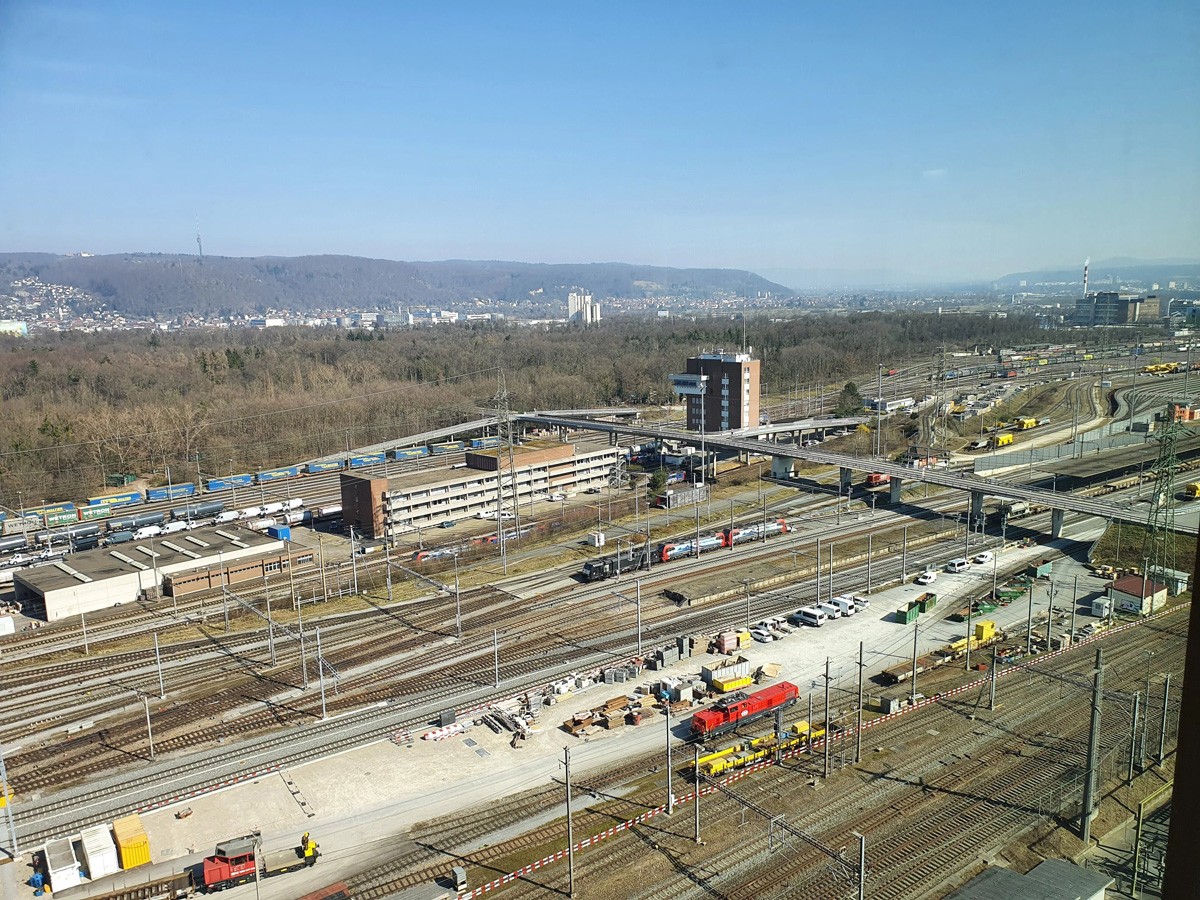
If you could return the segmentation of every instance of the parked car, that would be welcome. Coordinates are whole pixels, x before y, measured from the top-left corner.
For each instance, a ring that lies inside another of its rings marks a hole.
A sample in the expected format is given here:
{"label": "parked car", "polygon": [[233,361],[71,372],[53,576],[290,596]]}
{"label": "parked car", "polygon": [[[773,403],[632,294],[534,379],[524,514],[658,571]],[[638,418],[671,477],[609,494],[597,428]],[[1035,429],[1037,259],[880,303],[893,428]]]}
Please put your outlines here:
{"label": "parked car", "polygon": [[515,513],[506,510],[500,512],[497,517],[499,520],[503,521],[514,520],[516,517]]}
{"label": "parked car", "polygon": [[456,526],[456,520],[447,520],[439,523],[438,527],[443,528],[450,528]]}
{"label": "parked car", "polygon": [[566,495],[562,493],[552,493],[547,496],[547,500],[551,502],[560,502],[565,501]]}
{"label": "parked car", "polygon": [[749,631],[753,639],[759,642],[766,643],[776,640],[776,635],[770,630],[756,626]]}
{"label": "parked car", "polygon": [[972,562],[976,564],[982,564],[990,562],[993,560],[993,553],[990,551],[983,551],[973,557]]}

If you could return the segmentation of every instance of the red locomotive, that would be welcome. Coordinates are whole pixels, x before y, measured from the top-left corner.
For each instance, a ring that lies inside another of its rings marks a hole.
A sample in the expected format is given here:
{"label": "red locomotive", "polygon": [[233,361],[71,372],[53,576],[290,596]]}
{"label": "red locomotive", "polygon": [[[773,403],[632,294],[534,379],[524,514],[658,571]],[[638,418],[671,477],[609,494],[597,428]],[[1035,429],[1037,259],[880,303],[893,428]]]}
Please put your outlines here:
{"label": "red locomotive", "polygon": [[214,855],[204,859],[202,869],[205,891],[217,891],[236,885],[314,865],[320,853],[319,847],[306,831],[302,837],[299,845],[285,850],[261,852],[260,837],[257,833],[219,843]]}
{"label": "red locomotive", "polygon": [[712,707],[695,713],[691,720],[691,734],[702,739],[732,730],[738,726],[772,714],[778,709],[790,706],[799,698],[799,688],[794,684],[784,681],[749,695],[739,692],[723,698]]}

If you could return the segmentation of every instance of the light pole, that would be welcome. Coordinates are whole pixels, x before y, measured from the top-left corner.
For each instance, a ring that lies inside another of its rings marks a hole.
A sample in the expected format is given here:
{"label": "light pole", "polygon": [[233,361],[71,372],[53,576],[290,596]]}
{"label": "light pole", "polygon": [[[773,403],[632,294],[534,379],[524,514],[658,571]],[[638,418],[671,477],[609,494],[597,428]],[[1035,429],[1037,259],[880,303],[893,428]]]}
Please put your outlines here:
{"label": "light pole", "polygon": [[461,641],[462,633],[461,602],[457,554],[453,558],[455,582],[456,625],[456,636]]}

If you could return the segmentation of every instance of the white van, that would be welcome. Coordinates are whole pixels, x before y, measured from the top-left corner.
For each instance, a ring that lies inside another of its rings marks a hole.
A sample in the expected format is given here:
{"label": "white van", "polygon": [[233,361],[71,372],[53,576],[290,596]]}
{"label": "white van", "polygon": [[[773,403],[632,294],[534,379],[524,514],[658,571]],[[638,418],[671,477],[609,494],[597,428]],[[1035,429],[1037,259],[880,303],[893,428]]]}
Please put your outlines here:
{"label": "white van", "polygon": [[236,511],[223,511],[225,512],[218,513],[213,522],[218,525],[233,522],[238,520],[240,514]]}
{"label": "white van", "polygon": [[866,610],[870,605],[870,600],[862,596],[856,595],[851,598],[857,611]]}
{"label": "white van", "polygon": [[172,521],[161,526],[161,534],[170,534],[181,531],[188,530],[191,523],[187,521]]}
{"label": "white van", "polygon": [[141,540],[146,539],[160,535],[163,531],[162,527],[157,525],[153,525],[140,528],[133,533],[133,540]]}
{"label": "white van", "polygon": [[801,624],[818,627],[824,624],[828,617],[823,611],[813,606],[798,609],[794,615],[794,620]]}
{"label": "white van", "polygon": [[933,570],[926,570],[914,580],[917,585],[928,585],[934,583],[937,578],[937,572]]}
{"label": "white van", "polygon": [[967,571],[970,566],[970,562],[964,558],[957,558],[949,561],[945,566],[945,570],[950,573],[961,573]]}
{"label": "white van", "polygon": [[818,609],[824,613],[830,619],[836,619],[841,617],[842,613],[840,608],[832,603],[822,601],[816,605]]}
{"label": "white van", "polygon": [[836,596],[829,602],[838,608],[843,616],[849,616],[855,614],[856,610],[856,606],[852,597],[846,596]]}

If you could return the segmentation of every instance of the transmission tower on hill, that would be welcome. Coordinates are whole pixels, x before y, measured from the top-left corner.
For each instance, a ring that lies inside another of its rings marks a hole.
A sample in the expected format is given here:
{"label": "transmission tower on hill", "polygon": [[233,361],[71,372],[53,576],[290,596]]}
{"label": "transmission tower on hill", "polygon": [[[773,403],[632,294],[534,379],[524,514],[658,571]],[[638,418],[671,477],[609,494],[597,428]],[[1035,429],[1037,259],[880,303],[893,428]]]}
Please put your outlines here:
{"label": "transmission tower on hill", "polygon": [[1142,556],[1148,568],[1142,575],[1149,576],[1149,572],[1158,572],[1161,579],[1163,570],[1176,570],[1175,509],[1174,501],[1175,487],[1175,477],[1180,468],[1177,452],[1177,445],[1184,427],[1175,421],[1172,408],[1168,406],[1166,423],[1156,438],[1159,447],[1157,459],[1151,471],[1152,492],[1142,552]]}

